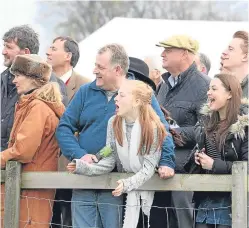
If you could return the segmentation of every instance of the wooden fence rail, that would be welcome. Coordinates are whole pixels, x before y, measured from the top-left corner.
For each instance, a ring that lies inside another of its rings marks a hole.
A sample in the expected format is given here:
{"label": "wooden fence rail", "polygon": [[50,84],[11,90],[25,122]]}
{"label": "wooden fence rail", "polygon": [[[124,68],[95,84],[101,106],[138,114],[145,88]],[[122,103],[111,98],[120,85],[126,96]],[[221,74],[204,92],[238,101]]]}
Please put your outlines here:
{"label": "wooden fence rail", "polygon": [[[116,173],[111,173],[104,175],[92,177],[89,177],[81,175],[70,174],[66,172],[21,172],[21,167],[20,163],[13,161],[7,163],[6,171],[1,171],[1,182],[5,182],[5,205],[4,228],[18,228],[20,197],[20,189],[69,189],[113,189],[117,186],[116,181],[122,178],[126,178],[132,174]],[[207,191],[232,192],[232,228],[249,228],[248,219],[249,207],[248,202],[249,182],[248,167],[247,162],[234,162],[233,166],[232,175],[198,175],[176,174],[173,178],[166,180],[162,180],[156,175],[138,189],[142,190],[169,191]]]}

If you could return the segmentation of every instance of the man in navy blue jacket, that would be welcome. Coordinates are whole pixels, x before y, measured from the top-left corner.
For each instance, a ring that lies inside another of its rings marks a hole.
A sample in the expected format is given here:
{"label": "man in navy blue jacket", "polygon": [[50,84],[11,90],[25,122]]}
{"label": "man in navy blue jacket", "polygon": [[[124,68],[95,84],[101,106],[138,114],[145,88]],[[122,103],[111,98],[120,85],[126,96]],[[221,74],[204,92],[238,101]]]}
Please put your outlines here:
{"label": "man in navy blue jacket", "polygon": [[[115,105],[114,100],[121,83],[125,78],[128,71],[129,63],[129,59],[123,47],[117,44],[111,44],[105,46],[99,50],[96,59],[94,71],[96,78],[94,82],[83,85],[76,94],[61,119],[56,134],[57,139],[62,152],[69,160],[76,159],[81,159],[89,163],[96,161],[96,153],[105,146],[106,138],[107,125],[109,118],[115,114]],[[112,197],[111,190],[73,190],[72,207],[73,227],[93,227],[118,228],[122,228],[122,211],[123,197]],[[164,172],[165,177],[170,177],[174,175],[174,144],[171,136],[167,136],[164,143],[162,151],[163,155],[160,163]],[[152,101],[152,105],[156,112],[160,114],[160,118],[164,122],[168,131],[169,126],[166,122],[160,109],[159,105],[154,95]],[[79,132],[78,138],[75,137],[75,132]],[[99,205],[96,207],[96,202]]]}

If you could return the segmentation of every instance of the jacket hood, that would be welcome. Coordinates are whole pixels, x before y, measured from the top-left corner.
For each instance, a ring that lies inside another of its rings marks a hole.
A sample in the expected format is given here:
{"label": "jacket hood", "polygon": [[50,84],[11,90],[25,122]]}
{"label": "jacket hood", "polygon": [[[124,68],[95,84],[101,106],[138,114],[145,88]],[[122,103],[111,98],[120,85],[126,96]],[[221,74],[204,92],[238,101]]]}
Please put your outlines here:
{"label": "jacket hood", "polygon": [[55,114],[58,118],[61,118],[65,110],[65,107],[63,103],[61,102],[56,102],[49,100],[44,99],[44,97],[39,96],[37,93],[37,91],[35,91],[30,94],[21,96],[20,98],[19,105],[24,106],[28,105],[30,102],[36,99],[40,100],[48,105],[50,108]]}
{"label": "jacket hood", "polygon": [[[243,98],[241,101],[240,113],[236,122],[230,126],[229,131],[232,135],[233,134],[236,139],[239,138],[243,139],[245,137],[246,131],[245,131],[248,126],[248,113],[249,101],[247,98]],[[205,116],[210,116],[212,112],[209,107],[207,102],[202,107],[199,113]]]}
{"label": "jacket hood", "polygon": [[60,103],[56,102],[47,101],[41,98],[38,97],[36,98],[42,101],[48,105],[54,112],[58,118],[62,118],[61,117],[63,114],[65,110],[65,107],[63,103],[61,101]]}

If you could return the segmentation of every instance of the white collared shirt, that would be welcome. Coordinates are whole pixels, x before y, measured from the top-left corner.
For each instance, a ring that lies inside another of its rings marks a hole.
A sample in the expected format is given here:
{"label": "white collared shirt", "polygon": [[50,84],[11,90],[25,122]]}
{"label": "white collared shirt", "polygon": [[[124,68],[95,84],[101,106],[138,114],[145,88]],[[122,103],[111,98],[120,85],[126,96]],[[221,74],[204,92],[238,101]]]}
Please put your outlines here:
{"label": "white collared shirt", "polygon": [[172,87],[173,88],[178,82],[179,76],[175,77],[171,75],[168,79],[169,82]]}
{"label": "white collared shirt", "polygon": [[65,83],[67,82],[70,77],[71,77],[72,73],[73,70],[71,69],[59,78]]}

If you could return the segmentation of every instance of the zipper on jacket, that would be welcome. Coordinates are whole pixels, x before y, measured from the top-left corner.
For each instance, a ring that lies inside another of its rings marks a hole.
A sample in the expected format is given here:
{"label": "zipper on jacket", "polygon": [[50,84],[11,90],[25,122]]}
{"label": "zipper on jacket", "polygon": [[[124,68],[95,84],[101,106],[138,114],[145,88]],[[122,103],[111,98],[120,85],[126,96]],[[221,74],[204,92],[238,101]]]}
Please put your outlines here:
{"label": "zipper on jacket", "polygon": [[223,145],[222,153],[224,161],[226,161],[225,154],[225,145]]}
{"label": "zipper on jacket", "polygon": [[[199,140],[198,146],[199,151],[201,151],[201,149],[204,149],[200,147],[203,146],[204,148],[206,147],[206,143],[205,136],[206,138],[205,133],[206,135],[205,131],[205,127],[204,122],[202,118],[200,118],[199,123],[201,128],[199,138],[198,142]],[[203,143],[203,145],[200,145],[199,144],[199,143]],[[207,151],[204,152],[207,153]],[[204,142],[203,140],[204,137]]]}
{"label": "zipper on jacket", "polygon": [[238,155],[233,143],[232,141],[231,144],[231,145],[234,152],[238,160]]}

